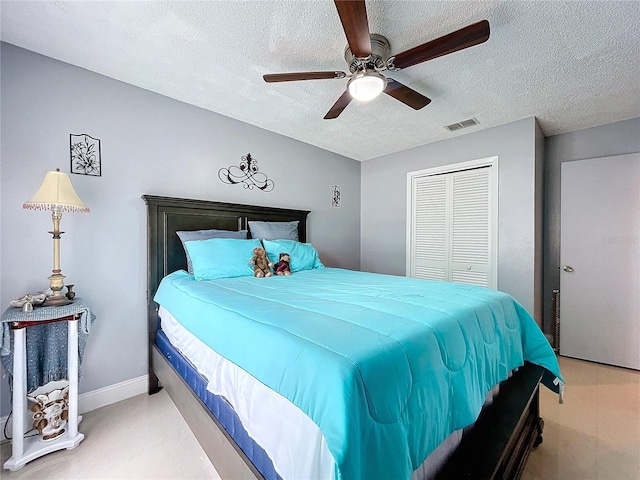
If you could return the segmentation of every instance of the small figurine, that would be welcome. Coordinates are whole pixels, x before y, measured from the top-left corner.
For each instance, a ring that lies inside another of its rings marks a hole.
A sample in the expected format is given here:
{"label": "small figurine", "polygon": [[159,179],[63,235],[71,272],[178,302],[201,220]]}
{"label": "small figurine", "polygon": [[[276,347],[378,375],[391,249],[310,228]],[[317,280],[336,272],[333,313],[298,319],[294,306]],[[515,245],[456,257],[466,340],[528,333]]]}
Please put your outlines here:
{"label": "small figurine", "polygon": [[16,299],[10,300],[10,306],[17,308],[21,308],[25,311],[32,311],[34,305],[39,306],[45,301],[46,297],[46,293],[39,293],[37,294],[27,294],[22,297]]}

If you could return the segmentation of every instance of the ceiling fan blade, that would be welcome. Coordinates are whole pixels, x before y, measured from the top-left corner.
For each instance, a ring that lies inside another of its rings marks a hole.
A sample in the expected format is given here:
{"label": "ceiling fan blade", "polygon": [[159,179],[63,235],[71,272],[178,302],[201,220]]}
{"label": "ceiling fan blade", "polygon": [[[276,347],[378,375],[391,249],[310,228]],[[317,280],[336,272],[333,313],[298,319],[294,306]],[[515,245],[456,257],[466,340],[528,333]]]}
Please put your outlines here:
{"label": "ceiling fan blade", "polygon": [[339,71],[321,71],[317,72],[302,72],[274,74],[267,74],[263,75],[263,79],[268,83],[281,82],[305,80],[328,79],[338,79],[346,77],[346,73]]}
{"label": "ceiling fan blade", "polygon": [[395,80],[388,78],[388,82],[384,92],[385,93],[416,110],[423,108],[431,102],[431,99],[406,86]]}
{"label": "ceiling fan blade", "polygon": [[490,29],[488,20],[483,20],[446,35],[398,54],[393,57],[392,61],[394,67],[399,69],[408,67],[485,42],[490,37]]}
{"label": "ceiling fan blade", "polygon": [[334,0],[347,40],[351,52],[355,57],[364,58],[371,56],[371,45],[369,28],[365,4],[365,0]]}
{"label": "ceiling fan blade", "polygon": [[324,117],[324,119],[332,119],[337,118],[351,101],[352,97],[346,89],[345,91],[339,98],[327,113]]}

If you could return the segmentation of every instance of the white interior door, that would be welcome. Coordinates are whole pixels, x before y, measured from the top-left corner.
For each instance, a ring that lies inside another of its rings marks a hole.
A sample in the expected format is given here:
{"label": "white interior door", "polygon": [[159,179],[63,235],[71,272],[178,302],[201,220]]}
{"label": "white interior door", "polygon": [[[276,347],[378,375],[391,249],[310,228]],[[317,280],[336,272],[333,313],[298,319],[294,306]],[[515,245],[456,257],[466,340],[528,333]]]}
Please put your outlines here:
{"label": "white interior door", "polygon": [[640,154],[634,154],[562,163],[561,168],[561,223],[560,354],[572,357],[631,368],[640,369]]}

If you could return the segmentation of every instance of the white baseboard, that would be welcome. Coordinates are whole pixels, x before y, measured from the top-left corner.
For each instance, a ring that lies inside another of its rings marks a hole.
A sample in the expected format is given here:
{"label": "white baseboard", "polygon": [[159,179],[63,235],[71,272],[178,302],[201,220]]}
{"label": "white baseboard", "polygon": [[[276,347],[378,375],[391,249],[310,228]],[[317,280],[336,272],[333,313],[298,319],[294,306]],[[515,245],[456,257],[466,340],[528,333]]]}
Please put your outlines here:
{"label": "white baseboard", "polygon": [[148,391],[148,375],[144,375],[139,377],[122,382],[89,392],[84,393],[79,395],[79,413],[83,413],[91,411],[101,407],[115,403],[146,392]]}
{"label": "white baseboard", "polygon": [[[148,374],[142,376],[79,395],[78,402],[78,412],[81,414],[139,395],[148,391]],[[8,417],[0,417],[0,427],[3,433]],[[3,443],[7,441],[1,433],[0,438]],[[7,425],[9,435],[11,435],[11,425]],[[30,419],[24,424],[29,426]]]}

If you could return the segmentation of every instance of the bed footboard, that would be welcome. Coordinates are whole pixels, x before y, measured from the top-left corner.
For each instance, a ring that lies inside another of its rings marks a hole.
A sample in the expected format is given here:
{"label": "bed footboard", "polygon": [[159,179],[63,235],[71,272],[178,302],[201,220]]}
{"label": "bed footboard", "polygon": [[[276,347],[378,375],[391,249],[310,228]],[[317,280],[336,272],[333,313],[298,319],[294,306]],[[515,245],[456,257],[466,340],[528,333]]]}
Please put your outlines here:
{"label": "bed footboard", "polygon": [[442,480],[470,478],[477,479],[517,479],[521,477],[528,456],[532,448],[542,443],[542,431],[544,423],[539,414],[539,385],[543,372],[542,367],[528,363],[516,372],[510,380],[502,384],[500,392],[492,405],[484,409],[473,429],[463,436],[462,441],[437,478]]}

